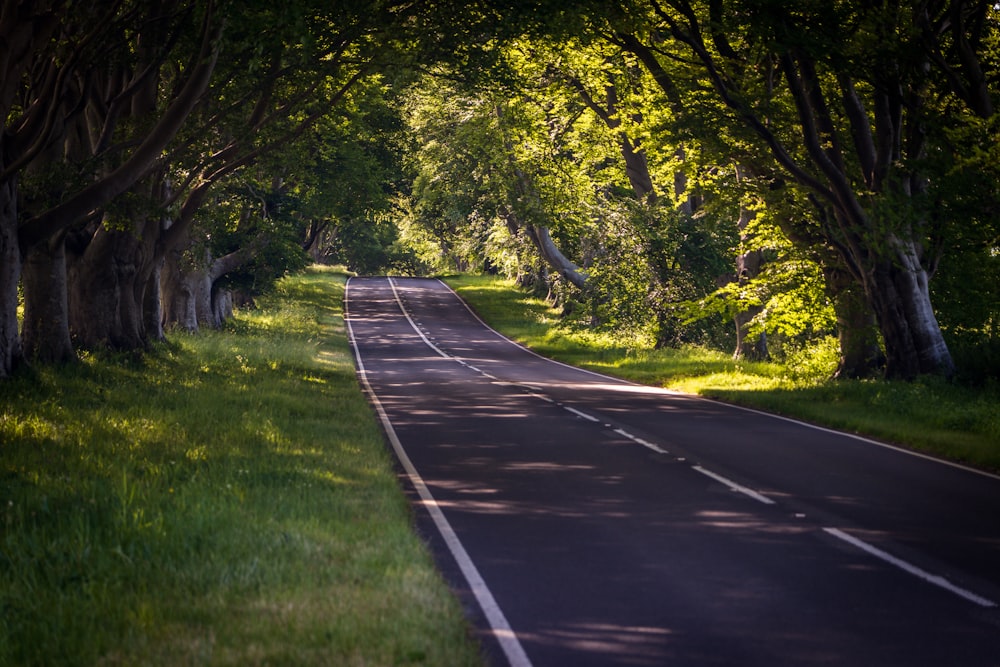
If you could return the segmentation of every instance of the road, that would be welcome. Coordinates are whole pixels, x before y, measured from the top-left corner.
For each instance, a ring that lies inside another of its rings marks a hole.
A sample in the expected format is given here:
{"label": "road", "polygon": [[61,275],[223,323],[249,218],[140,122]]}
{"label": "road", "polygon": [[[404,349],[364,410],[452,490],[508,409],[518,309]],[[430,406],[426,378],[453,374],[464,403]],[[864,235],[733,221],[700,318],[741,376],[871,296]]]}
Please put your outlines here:
{"label": "road", "polygon": [[443,282],[425,279],[354,278],[348,284],[345,310],[361,376],[395,450],[418,523],[483,642],[488,661],[497,665],[907,665],[1000,666],[1000,478],[923,457],[875,442],[720,403],[620,381],[546,360],[508,341],[482,324]]}

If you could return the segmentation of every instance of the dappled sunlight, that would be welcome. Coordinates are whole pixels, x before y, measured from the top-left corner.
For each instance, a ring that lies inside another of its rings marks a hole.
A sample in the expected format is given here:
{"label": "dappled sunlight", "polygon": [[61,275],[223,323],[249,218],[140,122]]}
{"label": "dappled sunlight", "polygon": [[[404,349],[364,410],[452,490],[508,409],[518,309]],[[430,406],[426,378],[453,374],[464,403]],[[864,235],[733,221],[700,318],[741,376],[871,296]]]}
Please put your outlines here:
{"label": "dappled sunlight", "polygon": [[695,520],[702,526],[729,531],[742,531],[786,535],[798,535],[813,529],[809,527],[787,523],[776,523],[753,513],[716,510],[703,510],[695,513]]}
{"label": "dappled sunlight", "polygon": [[661,665],[663,647],[676,632],[668,628],[645,626],[625,626],[606,623],[581,621],[545,628],[537,632],[522,634],[522,640],[527,644],[538,643],[548,645],[558,645],[583,654],[613,656],[615,664],[632,665]]}
{"label": "dappled sunlight", "polygon": [[541,388],[549,387],[577,391],[610,392],[614,393],[644,395],[667,395],[676,396],[680,393],[668,389],[644,385],[635,385],[629,384],[596,382],[592,383],[538,382],[528,382],[527,384]]}
{"label": "dappled sunlight", "polygon": [[511,462],[509,463],[500,463],[497,467],[499,470],[517,472],[536,472],[547,473],[571,471],[596,471],[598,467],[591,465],[577,465],[560,462]]}

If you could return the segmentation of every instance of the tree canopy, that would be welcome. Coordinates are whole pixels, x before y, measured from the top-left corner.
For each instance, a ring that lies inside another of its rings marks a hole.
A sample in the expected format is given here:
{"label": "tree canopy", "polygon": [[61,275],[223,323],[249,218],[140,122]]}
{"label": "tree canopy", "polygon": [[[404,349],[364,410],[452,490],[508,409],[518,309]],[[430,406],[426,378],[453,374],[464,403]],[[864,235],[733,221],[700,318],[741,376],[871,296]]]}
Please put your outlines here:
{"label": "tree canopy", "polygon": [[650,344],[729,346],[737,355],[764,356],[836,337],[841,353],[839,376],[996,375],[1000,312],[1000,148],[996,108],[1000,85],[1000,12],[993,3],[967,0],[895,0],[891,2],[768,0],[588,0],[580,2],[294,0],[280,6],[248,0],[126,0],[108,3],[10,1],[0,17],[4,133],[0,146],[0,378],[28,359],[72,360],[78,347],[144,348],[171,327],[219,326],[231,308],[310,260],[342,263],[362,273],[480,270],[505,274],[559,302],[568,318]]}

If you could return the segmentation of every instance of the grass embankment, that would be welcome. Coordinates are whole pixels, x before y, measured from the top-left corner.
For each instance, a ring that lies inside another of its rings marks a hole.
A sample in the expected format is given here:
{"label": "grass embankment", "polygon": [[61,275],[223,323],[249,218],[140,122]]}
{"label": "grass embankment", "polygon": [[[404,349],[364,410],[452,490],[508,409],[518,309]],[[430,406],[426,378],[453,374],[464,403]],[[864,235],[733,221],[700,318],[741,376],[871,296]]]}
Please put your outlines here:
{"label": "grass embankment", "polygon": [[227,331],[178,336],[141,359],[91,356],[71,367],[39,368],[0,385],[0,665],[325,665],[479,665],[478,646],[469,637],[461,609],[440,578],[424,545],[413,533],[411,517],[377,423],[357,385],[341,314],[343,276],[316,272],[286,281],[261,310],[242,314]]}
{"label": "grass embankment", "polygon": [[589,369],[641,383],[660,386],[756,408],[868,436],[992,471],[1000,471],[1000,386],[975,389],[928,377],[912,382],[864,381],[829,381],[836,358],[828,353],[825,360],[793,359],[784,364],[734,362],[729,355],[694,348],[654,350],[640,347],[630,348],[615,340],[568,326],[544,302],[519,292],[510,282],[488,277],[464,276],[446,279],[492,327],[546,356]]}

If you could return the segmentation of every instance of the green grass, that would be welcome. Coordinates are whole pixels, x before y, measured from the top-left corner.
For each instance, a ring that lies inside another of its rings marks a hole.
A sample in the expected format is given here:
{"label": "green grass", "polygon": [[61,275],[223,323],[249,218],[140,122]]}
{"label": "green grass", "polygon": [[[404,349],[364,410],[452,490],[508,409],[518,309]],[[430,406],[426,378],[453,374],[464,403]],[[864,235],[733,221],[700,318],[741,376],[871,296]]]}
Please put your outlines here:
{"label": "green grass", "polygon": [[645,384],[655,385],[752,407],[864,435],[992,471],[1000,471],[1000,386],[995,384],[982,388],[967,387],[930,377],[911,382],[828,380],[836,364],[835,347],[828,343],[812,356],[802,354],[790,357],[784,364],[737,362],[724,353],[695,348],[653,350],[639,342],[631,343],[589,332],[560,321],[559,314],[542,301],[517,290],[511,282],[485,276],[455,276],[446,280],[493,327],[544,355],[582,367]]}
{"label": "green grass", "polygon": [[342,275],[316,271],[283,282],[278,293],[257,311],[242,313],[226,331],[179,335],[142,357],[92,355],[70,367],[40,367],[0,385],[0,665],[474,665],[482,662],[459,605],[437,573],[425,545],[413,534],[412,519],[380,430],[357,384],[341,315]]}

